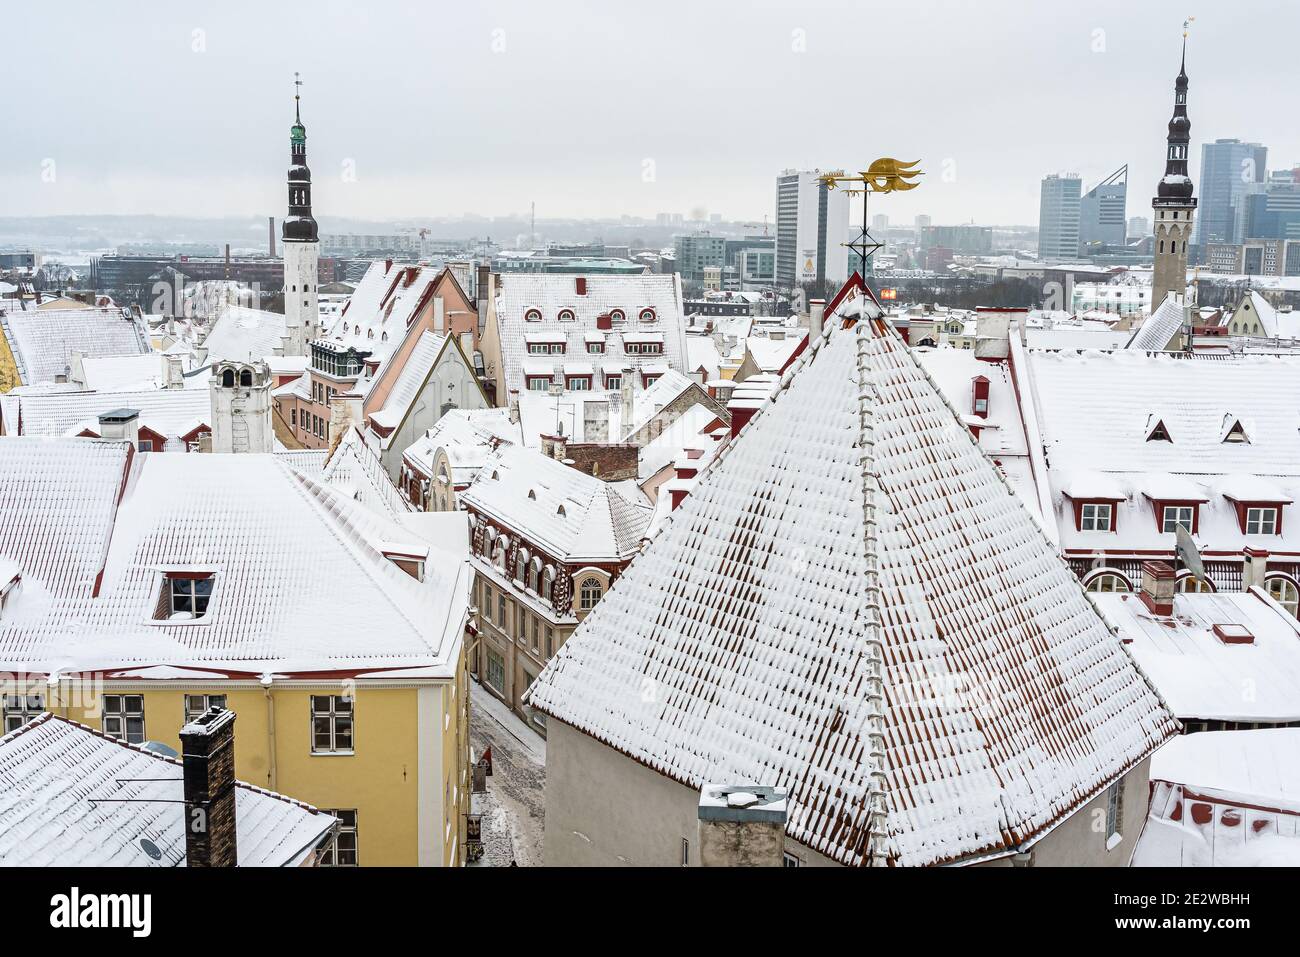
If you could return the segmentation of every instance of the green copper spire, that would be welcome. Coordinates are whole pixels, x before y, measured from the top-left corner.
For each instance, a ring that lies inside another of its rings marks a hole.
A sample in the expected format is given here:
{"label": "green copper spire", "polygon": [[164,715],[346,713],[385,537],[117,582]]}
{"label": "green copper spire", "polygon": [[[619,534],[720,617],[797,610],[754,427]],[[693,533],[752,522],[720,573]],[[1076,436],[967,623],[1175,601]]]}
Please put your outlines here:
{"label": "green copper spire", "polygon": [[302,82],[299,77],[299,73],[295,71],[295,123],[291,129],[291,143],[305,143],[305,127],[302,125],[300,117],[300,89]]}

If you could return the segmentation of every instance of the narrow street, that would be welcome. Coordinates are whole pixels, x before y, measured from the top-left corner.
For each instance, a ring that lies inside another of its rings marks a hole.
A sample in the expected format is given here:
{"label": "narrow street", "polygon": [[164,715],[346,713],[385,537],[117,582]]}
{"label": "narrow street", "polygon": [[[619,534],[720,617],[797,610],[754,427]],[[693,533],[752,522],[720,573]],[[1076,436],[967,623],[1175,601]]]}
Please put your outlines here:
{"label": "narrow street", "polygon": [[476,758],[491,747],[493,760],[493,775],[487,779],[487,793],[474,795],[475,805],[482,815],[483,858],[473,866],[540,866],[542,862],[542,842],[544,825],[545,741],[530,729],[501,702],[476,683],[471,682],[471,708],[470,739]]}

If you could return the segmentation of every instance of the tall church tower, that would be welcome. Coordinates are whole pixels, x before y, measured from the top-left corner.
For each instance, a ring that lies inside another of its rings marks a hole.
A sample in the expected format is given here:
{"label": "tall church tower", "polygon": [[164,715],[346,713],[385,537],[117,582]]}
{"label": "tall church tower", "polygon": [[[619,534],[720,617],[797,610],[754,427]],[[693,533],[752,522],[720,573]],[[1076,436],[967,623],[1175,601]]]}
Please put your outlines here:
{"label": "tall church tower", "polygon": [[1188,157],[1190,134],[1190,121],[1187,114],[1188,77],[1185,71],[1186,32],[1184,32],[1182,64],[1176,80],[1174,112],[1168,126],[1166,171],[1158,185],[1157,194],[1153,199],[1155,247],[1151,305],[1152,312],[1159,308],[1169,292],[1174,292],[1180,301],[1185,296],[1188,249],[1197,201],[1193,196],[1193,184],[1188,173]]}
{"label": "tall church tower", "polygon": [[301,85],[295,73],[295,123],[291,129],[291,162],[287,176],[289,209],[282,225],[286,335],[284,355],[301,356],[308,354],[307,344],[319,336],[318,285],[319,240],[317,224],[311,212],[311,174],[306,162],[306,132],[300,118],[299,95],[297,87]]}

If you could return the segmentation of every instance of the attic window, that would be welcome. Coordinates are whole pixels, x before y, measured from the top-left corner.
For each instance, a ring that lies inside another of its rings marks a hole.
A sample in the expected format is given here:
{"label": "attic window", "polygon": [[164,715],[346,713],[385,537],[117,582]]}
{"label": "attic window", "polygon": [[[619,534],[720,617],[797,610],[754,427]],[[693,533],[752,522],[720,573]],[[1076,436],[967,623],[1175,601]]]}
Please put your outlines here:
{"label": "attic window", "polygon": [[207,616],[215,584],[215,573],[199,571],[164,571],[152,620],[171,622],[194,621],[203,619]]}
{"label": "attic window", "polygon": [[491,474],[491,479],[495,481],[499,479],[499,474],[495,469]]}
{"label": "attic window", "polygon": [[566,511],[564,506],[562,503],[558,506],[556,514],[559,516],[564,517],[566,516]]}
{"label": "attic window", "polygon": [[575,321],[575,314],[573,310],[567,308],[559,311],[558,316],[558,320],[564,322],[570,322]]}
{"label": "attic window", "polygon": [[609,316],[611,324],[623,324],[626,320],[626,315],[623,310],[616,308],[610,311]]}
{"label": "attic window", "polygon": [[656,321],[657,317],[654,309],[648,307],[640,311],[639,318],[641,322],[652,322]]}
{"label": "attic window", "polygon": [[1249,438],[1240,421],[1236,419],[1225,433],[1222,441],[1226,443],[1249,443]]}
{"label": "attic window", "polygon": [[536,500],[536,496],[535,491],[530,489],[527,496],[529,500]]}
{"label": "attic window", "polygon": [[420,546],[406,545],[394,543],[380,543],[380,551],[387,560],[418,582],[423,582],[425,575],[425,565],[428,555],[428,549]]}
{"label": "attic window", "polygon": [[1154,427],[1152,428],[1147,436],[1146,441],[1157,441],[1172,442],[1172,439],[1162,420],[1157,420]]}
{"label": "attic window", "polygon": [[542,313],[537,308],[531,308],[526,311],[524,317],[525,321],[532,322],[542,321]]}

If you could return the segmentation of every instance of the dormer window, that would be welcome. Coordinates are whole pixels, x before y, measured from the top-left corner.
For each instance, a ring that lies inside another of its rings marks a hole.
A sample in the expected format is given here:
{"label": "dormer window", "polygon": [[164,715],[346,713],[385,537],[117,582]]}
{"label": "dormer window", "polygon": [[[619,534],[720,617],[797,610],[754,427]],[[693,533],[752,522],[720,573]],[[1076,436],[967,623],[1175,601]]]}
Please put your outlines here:
{"label": "dormer window", "polygon": [[1233,419],[1223,433],[1222,442],[1227,443],[1249,443],[1250,439],[1240,420]]}
{"label": "dormer window", "polygon": [[626,313],[621,309],[615,308],[609,312],[609,317],[611,324],[620,325],[626,322]]}
{"label": "dormer window", "polygon": [[1162,420],[1157,420],[1147,434],[1146,441],[1157,441],[1172,442],[1171,436]]}
{"label": "dormer window", "polygon": [[640,321],[643,322],[651,323],[656,321],[657,317],[654,309],[648,307],[641,310],[639,317]]}
{"label": "dormer window", "polygon": [[542,317],[541,311],[535,308],[531,308],[525,311],[524,320],[530,322],[536,322],[541,321]]}
{"label": "dormer window", "polygon": [[988,413],[990,384],[988,379],[983,376],[977,376],[972,381],[972,414],[982,418],[987,418]]}
{"label": "dormer window", "polygon": [[587,344],[587,350],[588,354],[604,354],[606,350],[604,341],[589,341]]}
{"label": "dormer window", "polygon": [[207,616],[215,586],[215,573],[204,571],[166,571],[163,575],[154,609],[153,619],[170,623],[201,620]]}
{"label": "dormer window", "polygon": [[1259,506],[1245,508],[1245,530],[1247,535],[1270,535],[1277,534],[1279,525],[1278,516],[1279,509],[1275,507],[1266,507]]}
{"label": "dormer window", "polygon": [[428,555],[428,548],[423,546],[392,543],[381,543],[380,549],[385,559],[412,578],[419,582],[423,582],[425,574],[425,565]]}
{"label": "dormer window", "polygon": [[1196,507],[1192,505],[1164,505],[1162,509],[1162,531],[1166,533],[1174,533],[1179,525],[1183,526],[1189,533],[1195,530]]}
{"label": "dormer window", "polygon": [[1080,506],[1080,531],[1101,531],[1108,532],[1113,531],[1113,503],[1106,502],[1104,503],[1085,503]]}
{"label": "dormer window", "polygon": [[566,308],[560,310],[557,317],[560,322],[571,322],[575,321],[575,312],[571,309]]}

